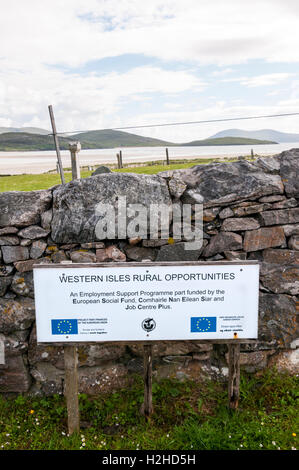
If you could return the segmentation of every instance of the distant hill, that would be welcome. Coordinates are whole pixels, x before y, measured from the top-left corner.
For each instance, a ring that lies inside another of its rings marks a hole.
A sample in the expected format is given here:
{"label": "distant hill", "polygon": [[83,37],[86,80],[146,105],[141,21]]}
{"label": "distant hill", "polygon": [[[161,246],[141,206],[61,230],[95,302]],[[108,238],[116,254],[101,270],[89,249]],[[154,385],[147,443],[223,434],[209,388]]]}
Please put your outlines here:
{"label": "distant hill", "polygon": [[[161,140],[137,135],[125,132],[109,130],[93,131],[76,134],[66,137],[59,137],[59,142],[61,150],[68,150],[70,141],[80,141],[82,149],[98,149],[128,147],[143,147],[160,146],[164,147],[177,146],[199,146],[222,145],[247,145],[270,144],[277,143],[272,141],[233,137],[213,138],[195,141],[181,144],[177,144]],[[53,137],[50,135],[34,134],[26,132],[8,132],[0,134],[0,151],[33,151],[54,150],[54,146]]]}
{"label": "distant hill", "polygon": [[7,127],[0,127],[0,134],[4,133],[13,132],[21,132],[26,133],[37,134],[46,135],[50,133],[50,131],[41,128],[33,127],[25,127],[21,128]]}
{"label": "distant hill", "polygon": [[194,141],[187,143],[181,145],[186,146],[215,146],[236,145],[253,145],[272,144],[276,144],[277,142],[265,140],[261,140],[249,138],[236,137],[232,137],[224,137],[204,139],[202,140]]}
{"label": "distant hill", "polygon": [[87,144],[90,146],[87,148],[103,148],[126,147],[151,146],[159,146],[174,145],[174,144],[163,140],[155,139],[134,134],[120,131],[108,130],[102,130],[98,131],[91,131],[83,133],[76,134],[69,136],[69,140],[78,140],[85,145]]}
{"label": "distant hill", "polygon": [[249,131],[238,129],[228,129],[219,132],[209,138],[236,137],[255,139],[264,140],[269,140],[274,141],[279,143],[292,142],[299,142],[299,134],[286,133],[273,130],[269,129],[265,129],[253,131]]}
{"label": "distant hill", "polygon": [[[19,132],[0,133],[0,151],[24,151],[47,150],[53,150],[55,149],[53,140],[53,136],[34,134]],[[60,146],[61,149],[68,149],[68,139],[64,138],[59,138]]]}
{"label": "distant hill", "polygon": [[[93,131],[74,135],[66,137],[59,137],[59,143],[61,150],[65,150],[69,148],[69,142],[79,140],[81,144],[82,149],[101,149],[118,147],[161,146],[170,146],[175,144],[161,140],[144,137],[124,132],[110,130],[104,131]],[[0,151],[24,151],[47,150],[54,150],[53,136],[49,135],[44,135],[19,132],[10,132],[0,134]]]}

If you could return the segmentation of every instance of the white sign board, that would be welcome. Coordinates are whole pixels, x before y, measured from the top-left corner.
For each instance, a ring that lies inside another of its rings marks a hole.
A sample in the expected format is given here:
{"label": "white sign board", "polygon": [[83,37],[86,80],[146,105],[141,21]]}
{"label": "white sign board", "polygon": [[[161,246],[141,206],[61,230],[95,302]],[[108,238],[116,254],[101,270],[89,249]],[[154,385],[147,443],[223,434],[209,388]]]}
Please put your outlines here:
{"label": "white sign board", "polygon": [[257,338],[258,316],[259,265],[255,262],[217,264],[218,263],[190,263],[132,264],[134,263],[98,265],[39,265],[34,268],[34,279],[36,310],[37,342],[86,342],[109,341],[188,340],[247,338]]}

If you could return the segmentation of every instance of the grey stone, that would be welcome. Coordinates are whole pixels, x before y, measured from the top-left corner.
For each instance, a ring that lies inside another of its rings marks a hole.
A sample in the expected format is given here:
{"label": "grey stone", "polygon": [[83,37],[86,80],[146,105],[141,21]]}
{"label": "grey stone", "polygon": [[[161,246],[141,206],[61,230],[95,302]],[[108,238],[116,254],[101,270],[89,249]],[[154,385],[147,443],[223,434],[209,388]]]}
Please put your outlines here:
{"label": "grey stone", "polygon": [[32,240],[28,239],[23,239],[23,237],[20,241],[20,245],[22,246],[26,246],[25,247],[31,246],[32,242]]}
{"label": "grey stone", "polygon": [[290,347],[291,342],[298,336],[298,327],[296,303],[293,298],[287,295],[279,294],[260,293],[259,302],[259,340],[263,343],[263,347],[265,347],[264,343],[268,344],[269,347],[279,348]]}
{"label": "grey stone", "polygon": [[171,195],[174,199],[179,199],[187,188],[187,185],[180,179],[176,177],[172,178],[171,178],[168,183],[169,191]]}
{"label": "grey stone", "polygon": [[6,277],[1,276],[0,279],[0,296],[4,296],[8,288],[11,284],[12,280],[12,276],[4,276]]}
{"label": "grey stone", "polygon": [[299,222],[299,208],[292,208],[294,209],[277,210],[273,210],[264,212],[258,215],[259,220],[261,224],[266,226],[275,225],[279,225],[290,224]]}
{"label": "grey stone", "polygon": [[[53,199],[52,239],[57,243],[73,243],[75,242],[84,243],[97,240],[95,232],[96,224],[104,214],[101,210],[96,211],[96,207],[100,204],[111,204],[116,210],[118,207],[118,201],[119,197],[126,197],[127,208],[131,204],[141,204],[149,211],[150,204],[165,204],[171,208],[171,200],[168,189],[167,184],[164,179],[156,175],[138,175],[126,173],[113,173],[108,175],[100,175],[71,182],[54,190]],[[134,219],[135,215],[130,218]]]}
{"label": "grey stone", "polygon": [[24,393],[28,391],[30,387],[31,383],[31,378],[27,367],[26,366],[22,355],[7,355],[5,369],[1,370],[0,377],[0,391],[3,393],[12,393],[10,392],[19,393]]}
{"label": "grey stone", "polygon": [[42,240],[36,240],[35,242],[34,240],[30,249],[30,257],[34,259],[39,258],[41,257],[45,250],[47,246],[47,243]]}
{"label": "grey stone", "polygon": [[14,270],[14,266],[10,265],[0,264],[0,277],[5,276],[7,276],[11,274]]}
{"label": "grey stone", "polygon": [[286,199],[286,196],[282,195],[275,195],[271,196],[266,196],[259,199],[259,202],[264,203],[270,203],[282,201]]}
{"label": "grey stone", "polygon": [[6,245],[9,246],[14,246],[19,245],[19,238],[16,236],[10,235],[6,235],[8,236],[1,236],[0,239],[0,246]]}
{"label": "grey stone", "polygon": [[2,246],[2,252],[4,263],[8,264],[16,261],[25,260],[29,258],[29,251],[27,247],[15,246]]}
{"label": "grey stone", "polygon": [[27,330],[32,324],[35,318],[34,310],[34,300],[27,298],[19,298],[16,300],[0,299],[0,332],[6,334],[10,334],[18,330]]}
{"label": "grey stone", "polygon": [[183,195],[182,200],[184,204],[200,204],[204,203],[204,199],[202,195],[197,191],[194,189],[193,189],[190,188],[186,190]]}
{"label": "grey stone", "polygon": [[12,280],[11,289],[13,292],[20,296],[28,296],[32,298],[34,297],[33,275],[34,274],[30,271],[26,271],[28,272],[24,272],[20,273],[20,272],[15,273]]}
{"label": "grey stone", "polygon": [[271,173],[276,174],[279,172],[281,163],[281,157],[279,154],[278,156],[270,157],[260,157],[256,160],[255,164],[260,167],[263,171]]}
{"label": "grey stone", "polygon": [[202,248],[195,250],[186,250],[184,241],[183,243],[178,243],[167,245],[163,245],[160,249],[157,256],[156,261],[194,261],[198,259],[202,252]]}
{"label": "grey stone", "polygon": [[203,210],[203,222],[210,222],[214,220],[218,214],[220,210],[218,207],[213,207],[215,208],[208,208]]}
{"label": "grey stone", "polygon": [[30,271],[34,270],[33,269],[33,265],[38,264],[51,264],[51,260],[47,257],[43,257],[45,258],[33,259],[32,259],[24,261],[19,261],[14,263],[15,266],[18,272],[22,273]]}
{"label": "grey stone", "polygon": [[289,265],[294,264],[298,264],[299,266],[299,252],[291,250],[283,249],[272,249],[270,248],[263,251],[263,259],[266,263],[281,264]]}
{"label": "grey stone", "polygon": [[272,209],[274,210],[278,209],[293,208],[299,205],[296,199],[295,198],[291,198],[289,199],[272,204]]}
{"label": "grey stone", "polygon": [[140,247],[133,246],[129,246],[125,248],[125,252],[128,258],[135,261],[141,261],[144,259],[149,259],[152,261],[154,261],[157,255],[157,249],[152,248]]}
{"label": "grey stone", "polygon": [[107,256],[109,260],[116,261],[126,261],[126,255],[119,249],[114,245],[111,245],[107,247],[106,246],[105,251]]}
{"label": "grey stone", "polygon": [[70,257],[73,262],[78,263],[92,263],[96,262],[96,257],[95,253],[87,251],[81,250],[83,251],[78,250],[80,251],[74,251],[70,253]]}
{"label": "grey stone", "polygon": [[[299,251],[299,235],[292,235],[290,239],[289,238],[288,246],[290,249]],[[298,255],[299,257],[299,252]],[[299,265],[299,262],[298,263]]]}
{"label": "grey stone", "polygon": [[267,204],[266,203],[262,204],[255,204],[247,206],[241,206],[233,208],[233,212],[235,216],[240,217],[246,216],[248,215],[257,214],[272,208],[271,204]]}
{"label": "grey stone", "polygon": [[32,225],[30,226],[25,228],[19,231],[18,235],[22,237],[22,238],[34,240],[33,239],[48,237],[46,236],[49,234],[49,230],[46,230],[41,227],[37,225]]}
{"label": "grey stone", "polygon": [[229,207],[225,207],[227,208],[222,209],[220,213],[219,214],[220,219],[225,219],[233,216],[234,214],[231,208]]}
{"label": "grey stone", "polygon": [[222,253],[226,251],[242,250],[243,244],[241,235],[230,232],[221,232],[211,238],[209,245],[205,248],[203,252],[203,256],[207,258],[212,256],[218,253]]}
{"label": "grey stone", "polygon": [[0,230],[0,236],[4,235],[15,234],[19,231],[19,229],[15,227],[8,227],[10,226],[2,228]]}
{"label": "grey stone", "polygon": [[49,210],[41,214],[41,224],[42,228],[48,231],[52,230],[51,229],[51,223],[53,214],[52,209],[49,209]]}
{"label": "grey stone", "polygon": [[94,176],[102,174],[112,173],[111,169],[109,167],[102,165],[98,167],[97,167],[95,171],[93,172],[91,176]]}
{"label": "grey stone", "polygon": [[87,243],[82,243],[81,246],[82,249],[96,249],[105,248],[105,246],[104,242],[91,242]]}
{"label": "grey stone", "polygon": [[154,248],[157,247],[161,247],[161,246],[169,244],[169,240],[167,239],[145,239],[142,241],[142,245],[145,247],[150,247]]}
{"label": "grey stone", "polygon": [[[207,165],[197,165],[185,171],[181,176],[184,182],[197,193],[203,196],[205,206],[210,207],[214,205],[224,205],[231,202],[243,200],[251,198],[259,198],[263,196],[275,194],[282,194],[284,188],[280,176],[275,174],[265,173],[255,162],[241,161],[230,163],[214,163]],[[185,202],[185,197],[186,191],[181,199]]]}
{"label": "grey stone", "polygon": [[244,239],[244,251],[248,252],[252,251],[256,251],[271,247],[282,246],[285,242],[285,236],[282,227],[263,227],[256,230],[246,231]]}
{"label": "grey stone", "polygon": [[299,235],[299,224],[291,224],[289,225],[283,225],[282,227],[284,231],[286,237],[289,237],[293,235]]}
{"label": "grey stone", "polygon": [[288,197],[298,197],[299,193],[299,149],[292,149],[281,153],[281,158],[280,173],[283,183],[285,187],[285,191]]}
{"label": "grey stone", "polygon": [[241,231],[258,229],[260,226],[259,222],[256,219],[248,217],[246,218],[229,218],[225,219],[222,225],[221,230],[226,231]]}
{"label": "grey stone", "polygon": [[264,263],[262,265],[261,274],[260,278],[263,285],[265,287],[270,291],[276,294],[284,293],[291,295],[299,295],[299,265],[286,266],[284,265],[276,265]]}
{"label": "grey stone", "polygon": [[52,201],[52,194],[51,190],[42,190],[40,191],[33,191],[27,192],[23,191],[17,192],[6,192],[0,193],[0,227],[11,226],[21,227],[39,223],[40,221],[41,214],[49,208]]}
{"label": "grey stone", "polygon": [[54,263],[60,263],[60,262],[68,260],[68,259],[65,252],[63,250],[59,250],[51,255],[51,259],[53,262]]}
{"label": "grey stone", "polygon": [[224,255],[227,260],[246,260],[247,256],[247,253],[245,252],[239,251],[226,251],[225,250]]}

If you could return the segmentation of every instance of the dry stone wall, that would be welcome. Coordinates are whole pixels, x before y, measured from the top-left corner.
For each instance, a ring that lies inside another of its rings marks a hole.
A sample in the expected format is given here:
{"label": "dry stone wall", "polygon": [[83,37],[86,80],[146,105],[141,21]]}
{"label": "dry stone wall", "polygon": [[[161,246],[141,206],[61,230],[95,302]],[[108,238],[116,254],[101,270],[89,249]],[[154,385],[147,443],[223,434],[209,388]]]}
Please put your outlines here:
{"label": "dry stone wall", "polygon": [[[272,365],[298,372],[298,333],[297,316],[299,305],[299,148],[268,158],[261,158],[253,162],[244,160],[233,163],[217,163],[196,166],[186,170],[167,171],[154,176],[109,173],[101,174],[42,191],[0,193],[0,338],[5,344],[6,365],[0,365],[0,389],[2,393],[23,392],[49,394],[63,392],[63,347],[37,345],[36,338],[32,266],[36,263],[57,263],[68,260],[82,263],[127,261],[238,260],[254,259],[260,261],[259,344],[242,346],[241,363],[243,368],[251,373]],[[185,250],[184,240],[137,238],[122,240],[98,240],[94,230],[98,219],[96,204],[109,202],[116,206],[120,196],[126,197],[127,204],[138,203],[148,206],[152,203],[170,205],[174,203],[204,204],[203,221],[204,237],[202,249]],[[80,391],[92,394],[104,389],[123,384],[131,374],[142,372],[142,349],[139,344],[121,345],[113,343],[103,343],[78,346]],[[159,377],[174,376],[181,378],[197,376],[201,373],[225,375],[227,371],[227,346],[215,346],[192,342],[162,342],[154,346],[155,359],[154,372]]]}

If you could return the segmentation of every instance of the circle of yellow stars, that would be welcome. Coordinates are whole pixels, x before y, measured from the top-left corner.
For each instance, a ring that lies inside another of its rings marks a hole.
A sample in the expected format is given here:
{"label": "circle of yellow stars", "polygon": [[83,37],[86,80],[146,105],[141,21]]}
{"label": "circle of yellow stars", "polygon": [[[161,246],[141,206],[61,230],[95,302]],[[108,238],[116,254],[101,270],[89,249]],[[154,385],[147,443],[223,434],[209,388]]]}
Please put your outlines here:
{"label": "circle of yellow stars", "polygon": [[[204,317],[201,318],[196,321],[196,328],[197,330],[202,332],[209,331],[209,330],[211,327],[211,322],[208,318]],[[203,321],[208,323],[207,328],[202,328],[199,326],[202,321],[203,323]]]}
{"label": "circle of yellow stars", "polygon": [[72,330],[72,325],[70,321],[68,320],[61,320],[57,325],[57,327],[58,331],[62,334],[70,334]]}

